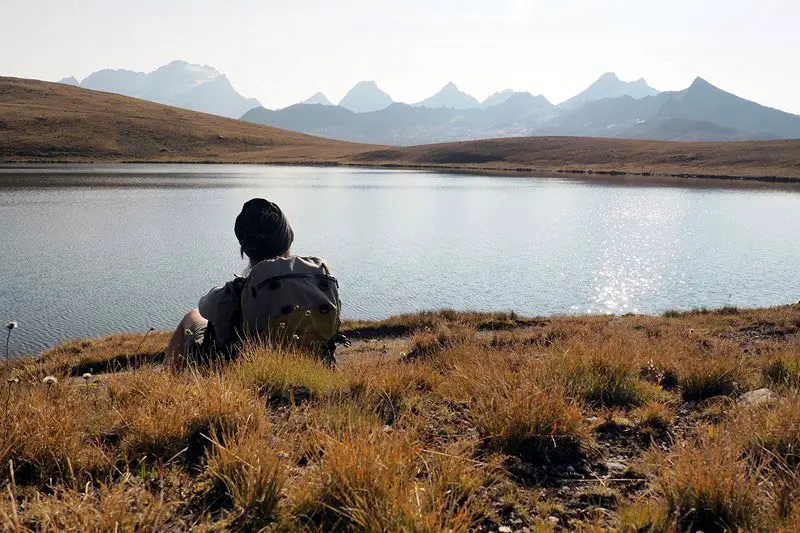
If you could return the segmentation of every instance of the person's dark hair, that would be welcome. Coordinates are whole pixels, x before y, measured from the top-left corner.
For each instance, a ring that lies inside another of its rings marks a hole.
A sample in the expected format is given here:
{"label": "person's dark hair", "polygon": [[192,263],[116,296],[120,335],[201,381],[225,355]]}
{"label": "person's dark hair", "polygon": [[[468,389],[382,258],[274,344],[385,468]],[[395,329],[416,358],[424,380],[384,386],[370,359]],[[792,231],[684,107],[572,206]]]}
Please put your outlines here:
{"label": "person's dark hair", "polygon": [[293,241],[293,231],[286,217],[277,205],[262,198],[255,198],[248,201],[243,205],[241,213],[236,218],[234,229],[235,234],[240,244],[240,252],[242,256],[247,255],[252,265],[264,260],[279,257],[287,253]]}

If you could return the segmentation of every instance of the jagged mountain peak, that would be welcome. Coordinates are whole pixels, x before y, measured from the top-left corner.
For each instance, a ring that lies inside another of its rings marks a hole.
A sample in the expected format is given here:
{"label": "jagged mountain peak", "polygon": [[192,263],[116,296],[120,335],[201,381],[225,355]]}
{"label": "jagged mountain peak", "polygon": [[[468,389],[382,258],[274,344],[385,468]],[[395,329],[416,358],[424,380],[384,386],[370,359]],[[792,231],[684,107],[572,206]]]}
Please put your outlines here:
{"label": "jagged mountain peak", "polygon": [[304,104],[309,104],[334,105],[322,92],[316,92],[315,94],[308,98],[300,102]]}
{"label": "jagged mountain peak", "polygon": [[603,74],[602,74],[595,83],[599,82],[608,81],[614,81],[619,82],[621,81],[617,75],[613,72],[607,72]]}
{"label": "jagged mountain peak", "polygon": [[419,102],[413,105],[416,107],[441,108],[439,107],[458,109],[465,109],[480,108],[481,106],[477,99],[460,90],[454,82],[450,81],[444,86],[434,95]]}
{"label": "jagged mountain peak", "polygon": [[58,83],[75,86],[80,86],[80,82],[73,76],[72,76],[64,78],[58,81]]}
{"label": "jagged mountain peak", "polygon": [[502,103],[515,93],[515,91],[511,89],[507,89],[493,93],[481,102],[481,106],[485,108],[501,104]]}
{"label": "jagged mountain peak", "polygon": [[693,81],[689,88],[689,89],[694,88],[706,87],[707,88],[709,87],[716,88],[715,86],[703,78],[698,76],[693,80]]}
{"label": "jagged mountain peak", "polygon": [[357,88],[370,89],[376,89],[380,90],[377,84],[374,80],[364,80],[358,82],[354,85],[353,89]]}
{"label": "jagged mountain peak", "polygon": [[539,115],[550,110],[554,107],[543,95],[534,95],[529,92],[513,92],[506,100],[497,105],[485,108],[485,112],[494,119],[500,121],[519,121],[527,118],[533,115]]}
{"label": "jagged mountain peak", "polygon": [[546,97],[540,94],[538,95],[534,95],[527,91],[523,92],[514,92],[508,97],[506,101],[509,102],[536,101],[546,105],[552,105]]}
{"label": "jagged mountain peak", "polygon": [[357,113],[361,113],[379,110],[388,107],[393,101],[391,97],[385,92],[379,88],[376,82],[371,80],[365,80],[355,84],[342,99],[339,103],[340,106]]}
{"label": "jagged mountain peak", "polygon": [[[125,69],[102,69],[91,74],[77,84],[81,87],[130,96],[159,103],[235,118],[239,117],[247,111],[260,105],[257,100],[245,98],[234,89],[226,75],[207,65],[193,64],[183,60],[174,60],[148,73],[138,72]],[[69,83],[69,77],[62,82]]]}
{"label": "jagged mountain peak", "polygon": [[587,103],[605,98],[617,98],[623,96],[629,96],[636,99],[659,94],[659,91],[649,86],[643,78],[628,82],[620,80],[618,76],[612,72],[606,72],[579,94],[562,103],[561,106],[569,109],[573,109]]}

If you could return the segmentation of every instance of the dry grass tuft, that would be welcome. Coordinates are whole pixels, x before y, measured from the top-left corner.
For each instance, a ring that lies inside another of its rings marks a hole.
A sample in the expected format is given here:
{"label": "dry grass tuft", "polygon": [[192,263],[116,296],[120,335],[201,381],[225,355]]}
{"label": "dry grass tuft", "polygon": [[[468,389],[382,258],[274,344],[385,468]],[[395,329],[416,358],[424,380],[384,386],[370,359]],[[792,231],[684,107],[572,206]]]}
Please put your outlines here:
{"label": "dry grass tuft", "polygon": [[469,418],[490,448],[540,463],[555,462],[569,462],[578,460],[589,444],[589,434],[578,406],[567,398],[563,390],[557,386],[546,387],[541,384],[542,370],[537,361],[524,360],[514,357],[504,357],[497,354],[485,354],[456,362],[447,380],[441,383],[439,389],[446,396],[468,405]]}
{"label": "dry grass tuft", "polygon": [[641,379],[638,347],[623,337],[613,337],[607,341],[596,344],[588,344],[580,341],[569,343],[565,349],[551,358],[552,372],[558,375],[570,393],[595,406],[637,406],[661,397],[660,387]]}
{"label": "dry grass tuft", "polygon": [[309,399],[318,398],[344,392],[346,385],[340,374],[333,371],[316,358],[299,354],[277,351],[262,347],[244,354],[229,370],[232,378],[257,394],[267,398],[272,403],[277,405],[296,404]]}
{"label": "dry grass tuft", "polygon": [[102,485],[96,490],[90,488],[86,491],[58,490],[51,496],[39,496],[27,503],[24,517],[13,509],[7,510],[0,507],[0,527],[8,531],[155,531],[180,528],[181,524],[174,516],[174,509],[161,498],[145,489],[142,484],[131,481],[110,486]]}
{"label": "dry grass tuft", "polygon": [[342,371],[349,385],[350,397],[379,416],[385,424],[394,425],[408,409],[416,404],[420,397],[430,393],[442,378],[431,366],[422,362],[411,364],[396,362],[379,362],[352,364]]}
{"label": "dry grass tuft", "polygon": [[726,357],[714,357],[706,359],[700,358],[686,362],[686,367],[680,378],[680,386],[683,400],[696,402],[717,396],[730,396],[743,391],[746,387],[746,378],[743,373],[741,363],[738,359]]}
{"label": "dry grass tuft", "polygon": [[778,353],[771,356],[763,367],[762,372],[764,378],[767,383],[774,386],[794,388],[800,388],[800,342]]}
{"label": "dry grass tuft", "polygon": [[394,434],[377,432],[351,435],[342,440],[323,438],[319,444],[323,451],[318,468],[309,483],[301,488],[293,514],[308,527],[325,530],[400,531],[465,531],[474,524],[475,516],[470,504],[473,493],[481,486],[483,479],[480,467],[459,457],[431,456],[414,440]]}
{"label": "dry grass tuft", "polygon": [[774,406],[770,405],[751,408],[743,408],[730,422],[730,432],[736,436],[736,440],[755,463],[767,462],[792,473],[800,467],[800,391],[795,391],[780,399]]}
{"label": "dry grass tuft", "polygon": [[481,434],[493,448],[537,462],[572,462],[578,460],[588,442],[588,437],[583,424],[583,418],[577,406],[567,400],[563,394],[554,389],[542,390],[535,388],[522,387],[517,389],[506,389],[494,395],[477,399],[472,406],[473,421]]}
{"label": "dry grass tuft", "polygon": [[234,512],[231,522],[237,529],[251,530],[261,528],[276,520],[279,500],[288,478],[289,453],[278,450],[266,435],[252,432],[228,437],[222,440],[215,438],[208,460],[208,474],[214,481],[213,492],[223,495],[229,500]]}
{"label": "dry grass tuft", "polygon": [[668,454],[657,466],[656,481],[664,499],[668,519],[682,530],[711,531],[744,530],[757,530],[764,526],[772,510],[772,504],[762,485],[762,478],[758,471],[754,472],[750,465],[740,457],[736,449],[721,439],[714,439],[695,445],[687,444]]}
{"label": "dry grass tuft", "polygon": [[40,383],[21,383],[7,390],[5,401],[5,414],[0,425],[0,479],[8,480],[13,476],[18,484],[46,484],[51,480],[72,486],[81,485],[92,479],[104,479],[115,463],[114,457],[107,453],[102,443],[102,438],[120,419],[103,391],[86,387],[76,387],[62,381],[50,386]]}
{"label": "dry grass tuft", "polygon": [[453,325],[441,324],[432,329],[427,329],[413,336],[411,340],[411,348],[406,357],[407,360],[415,360],[421,358],[432,357],[446,350],[454,348],[457,346],[469,343],[475,341],[475,329],[457,324]]}
{"label": "dry grass tuft", "polygon": [[134,375],[115,376],[108,384],[110,396],[120,417],[120,424],[115,428],[120,440],[120,451],[128,462],[160,460],[184,460],[191,463],[197,461],[209,445],[209,437],[213,434],[234,434],[240,429],[257,427],[266,421],[267,414],[248,391],[233,381],[216,374],[206,377],[190,373],[177,378],[166,372],[145,371]]}
{"label": "dry grass tuft", "polygon": [[619,530],[626,532],[663,532],[670,531],[666,507],[659,502],[652,499],[642,498],[623,507],[619,510],[618,521],[616,525]]}
{"label": "dry grass tuft", "polygon": [[634,410],[633,416],[640,426],[657,431],[665,431],[672,425],[675,419],[675,413],[669,406],[663,403],[655,402],[649,402]]}
{"label": "dry grass tuft", "polygon": [[105,372],[120,371],[139,367],[145,364],[162,362],[163,358],[163,351],[169,337],[167,332],[153,332],[144,337],[139,334],[119,334],[96,339],[81,339],[70,341],[45,351],[36,359],[25,358],[0,364],[0,377],[6,378],[14,375],[24,381],[39,381],[47,375],[53,375],[60,378],[71,376],[80,376],[87,372],[95,374]]}

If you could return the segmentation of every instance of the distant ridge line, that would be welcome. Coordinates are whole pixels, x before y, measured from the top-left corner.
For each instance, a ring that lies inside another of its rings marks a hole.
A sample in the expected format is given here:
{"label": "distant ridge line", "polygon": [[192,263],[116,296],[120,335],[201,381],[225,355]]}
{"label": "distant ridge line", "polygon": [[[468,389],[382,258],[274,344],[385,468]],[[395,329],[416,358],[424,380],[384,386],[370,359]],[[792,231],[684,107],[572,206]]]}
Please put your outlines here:
{"label": "distant ridge line", "polygon": [[[48,82],[0,77],[0,163],[94,162],[213,163],[259,163],[295,165],[342,165],[391,168],[421,168],[466,171],[554,174],[571,173],[611,177],[625,174],[639,179],[666,176],[772,181],[800,180],[800,140],[780,140],[715,143],[707,142],[670,142],[649,140],[556,136],[500,138],[404,147],[343,142],[177,108],[119,95]],[[442,113],[396,104],[397,109]]]}

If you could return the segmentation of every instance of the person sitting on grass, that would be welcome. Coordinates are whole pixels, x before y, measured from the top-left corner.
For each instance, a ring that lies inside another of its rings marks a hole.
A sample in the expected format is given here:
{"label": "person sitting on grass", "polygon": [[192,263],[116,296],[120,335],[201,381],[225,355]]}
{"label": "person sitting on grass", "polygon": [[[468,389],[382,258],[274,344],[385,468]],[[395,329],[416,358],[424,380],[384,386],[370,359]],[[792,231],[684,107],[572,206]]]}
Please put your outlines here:
{"label": "person sitting on grass", "polygon": [[239,243],[241,256],[249,258],[249,265],[244,275],[210,291],[200,299],[198,307],[188,312],[180,322],[170,340],[166,351],[165,365],[178,370],[190,364],[208,363],[217,358],[230,358],[236,356],[243,343],[257,341],[291,346],[310,350],[330,364],[334,361],[335,342],[344,340],[339,333],[341,304],[338,295],[338,282],[331,275],[326,263],[315,257],[296,257],[289,253],[295,235],[287,218],[277,205],[262,198],[256,198],[246,201],[235,221],[234,232]]}

